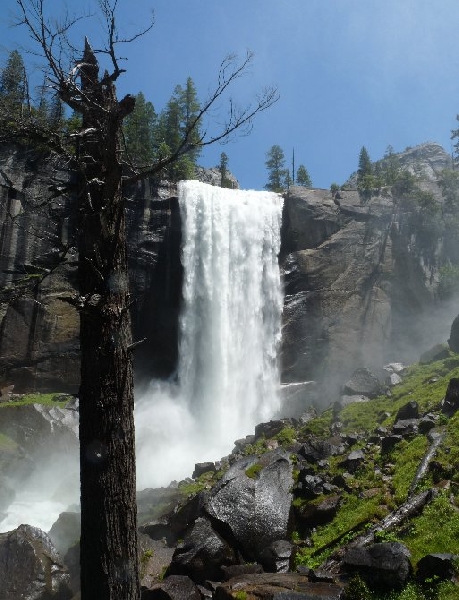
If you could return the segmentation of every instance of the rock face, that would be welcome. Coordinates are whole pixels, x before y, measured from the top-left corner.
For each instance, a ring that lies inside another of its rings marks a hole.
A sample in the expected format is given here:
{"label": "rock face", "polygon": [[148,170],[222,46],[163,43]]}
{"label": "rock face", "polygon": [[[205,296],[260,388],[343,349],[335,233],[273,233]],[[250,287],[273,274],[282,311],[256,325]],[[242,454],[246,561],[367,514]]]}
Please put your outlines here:
{"label": "rock face", "polygon": [[[14,147],[1,147],[0,152],[0,214],[3,224],[0,237],[2,251],[0,257],[0,370],[3,375],[0,383],[13,384],[15,392],[38,391],[76,393],[79,383],[79,316],[71,301],[77,293],[76,272],[77,266],[75,212],[72,207],[73,198],[59,195],[59,191],[69,182],[71,176],[62,166],[38,157],[34,152]],[[136,354],[138,370],[146,363],[151,374],[168,375],[175,367],[177,355],[177,333],[178,311],[181,296],[180,225],[174,189],[169,186],[153,186],[150,181],[143,181],[129,191],[127,202],[129,263],[133,296],[137,299],[132,315],[136,339],[148,338]]]}
{"label": "rock face", "polygon": [[0,534],[0,576],[1,580],[0,593],[0,600],[9,600],[23,598],[30,600],[68,600],[74,595],[69,586],[69,576],[48,536],[39,529],[26,525],[22,525],[13,531]]}
{"label": "rock face", "polygon": [[368,547],[359,547],[353,548],[347,552],[344,558],[344,564],[348,572],[357,572],[371,587],[387,589],[401,588],[405,584],[412,572],[410,560],[410,554],[407,548],[403,544],[396,542],[374,544]]}
{"label": "rock face", "polygon": [[[421,261],[410,250],[399,223],[398,202],[388,191],[372,198],[363,204],[356,190],[349,189],[340,191],[340,201],[336,203],[330,191],[292,187],[285,199],[281,259],[285,283],[284,320],[282,346],[282,377],[285,382],[312,380],[324,381],[328,388],[336,389],[340,383],[348,379],[356,367],[375,368],[393,358],[409,361],[417,360],[421,348],[432,344],[432,328],[425,327],[428,321],[435,321],[434,284],[438,277],[438,270],[426,272]],[[423,173],[422,188],[433,193],[438,201],[443,201],[435,179],[443,168],[450,168],[450,158],[438,144],[425,144],[400,155],[400,159],[406,168]],[[442,320],[443,332],[437,324],[436,331],[440,341],[448,337],[448,325],[454,316],[449,314]]]}

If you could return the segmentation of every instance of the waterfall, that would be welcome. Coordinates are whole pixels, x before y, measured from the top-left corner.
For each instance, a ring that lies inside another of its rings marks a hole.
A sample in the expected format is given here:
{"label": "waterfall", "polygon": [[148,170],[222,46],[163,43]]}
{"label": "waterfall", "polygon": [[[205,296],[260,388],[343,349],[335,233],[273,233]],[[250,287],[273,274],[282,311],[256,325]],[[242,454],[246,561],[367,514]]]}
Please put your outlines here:
{"label": "waterfall", "polygon": [[156,484],[163,475],[153,466],[154,454],[167,466],[165,474],[168,478],[190,476],[195,462],[218,459],[231,451],[235,439],[252,433],[256,423],[270,418],[279,407],[279,379],[277,352],[280,341],[281,315],[283,300],[278,262],[282,205],[282,197],[271,192],[233,190],[216,187],[196,181],[179,182],[179,203],[182,222],[182,259],[184,274],[182,307],[180,319],[178,383],[166,387],[154,381],[148,395],[138,401],[136,409],[136,426],[139,487]]}

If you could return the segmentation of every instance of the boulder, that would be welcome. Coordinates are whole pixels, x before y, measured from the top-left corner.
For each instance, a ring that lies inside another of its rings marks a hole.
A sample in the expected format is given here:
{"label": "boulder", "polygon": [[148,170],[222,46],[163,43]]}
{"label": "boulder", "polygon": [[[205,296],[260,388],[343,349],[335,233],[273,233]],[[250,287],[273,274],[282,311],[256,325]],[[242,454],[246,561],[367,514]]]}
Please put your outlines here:
{"label": "boulder", "polygon": [[256,440],[262,436],[269,438],[273,437],[282,431],[286,425],[286,421],[282,420],[271,420],[271,421],[258,424],[255,428],[255,434]]}
{"label": "boulder", "polygon": [[367,368],[359,368],[354,371],[351,377],[346,383],[343,388],[344,393],[350,395],[363,395],[372,398],[380,394],[382,390],[381,384],[376,376]]}
{"label": "boulder", "polygon": [[435,427],[437,419],[436,418],[434,414],[428,413],[421,418],[419,422],[419,426],[418,427],[419,433],[425,434]]}
{"label": "boulder", "polygon": [[27,525],[21,525],[15,530],[0,534],[0,600],[10,600],[24,598],[28,600],[68,600],[74,595],[69,585],[70,579],[68,572],[47,534],[37,528]]}
{"label": "boulder", "polygon": [[265,571],[275,573],[286,573],[290,570],[293,547],[292,543],[286,540],[277,540],[263,550],[260,555],[260,560]]}
{"label": "boulder", "polygon": [[340,503],[340,496],[336,494],[333,494],[319,501],[313,502],[303,503],[299,506],[295,506],[294,509],[296,528],[302,534],[310,532],[314,527],[330,522],[335,516],[338,510]]}
{"label": "boulder", "polygon": [[385,454],[390,452],[403,438],[401,435],[388,435],[390,436],[383,437],[381,441],[381,450],[382,454]]}
{"label": "boulder", "polygon": [[393,435],[400,435],[403,437],[410,437],[417,434],[418,430],[419,423],[419,419],[405,419],[396,421],[392,428]]}
{"label": "boulder", "polygon": [[221,569],[222,565],[229,565],[237,563],[234,551],[230,546],[212,527],[208,520],[203,518],[198,518],[185,535],[183,542],[175,549],[170,566],[167,571],[167,575],[186,575],[197,583],[203,583],[207,580],[221,581],[223,575]]}
{"label": "boulder", "polygon": [[289,517],[292,498],[291,490],[293,486],[292,467],[288,454],[282,450],[278,449],[256,457],[245,457],[235,462],[211,491],[205,505],[205,511],[218,529],[228,531],[245,559],[251,561],[258,561],[261,552],[274,541],[287,539],[289,535]]}
{"label": "boulder", "polygon": [[396,421],[400,420],[411,419],[419,419],[419,407],[417,402],[413,400],[407,403],[400,408],[397,413],[396,417]]}
{"label": "boulder", "polygon": [[315,464],[322,460],[326,459],[332,456],[338,455],[343,453],[345,449],[343,445],[343,441],[339,436],[327,439],[323,439],[311,437],[299,448],[298,453],[304,459],[312,464]]}
{"label": "boulder", "polygon": [[323,494],[325,481],[321,476],[311,474],[308,466],[307,468],[300,469],[295,488],[296,493],[304,499],[313,499]]}
{"label": "boulder", "polygon": [[198,588],[195,584],[189,577],[182,575],[172,575],[165,578],[162,582],[155,584],[150,588],[142,589],[141,600],[201,600],[201,596]]}
{"label": "boulder", "polygon": [[343,567],[348,574],[357,573],[371,588],[388,590],[389,589],[399,589],[403,587],[411,575],[412,571],[409,551],[403,544],[396,542],[386,542],[364,547],[355,547],[348,550],[345,554],[343,560]]}
{"label": "boulder", "polygon": [[456,576],[455,563],[458,557],[450,553],[438,553],[434,554],[429,554],[420,559],[417,564],[416,574],[418,579],[424,581],[434,578],[437,578],[441,580],[448,580],[452,579]]}
{"label": "boulder", "polygon": [[356,470],[361,466],[365,459],[365,456],[362,450],[354,450],[339,464],[346,469],[351,473],[355,473]]}
{"label": "boulder", "polygon": [[67,551],[79,541],[81,532],[81,517],[80,513],[72,512],[62,512],[59,516],[56,522],[52,526],[48,534],[54,545],[62,557],[66,556]]}

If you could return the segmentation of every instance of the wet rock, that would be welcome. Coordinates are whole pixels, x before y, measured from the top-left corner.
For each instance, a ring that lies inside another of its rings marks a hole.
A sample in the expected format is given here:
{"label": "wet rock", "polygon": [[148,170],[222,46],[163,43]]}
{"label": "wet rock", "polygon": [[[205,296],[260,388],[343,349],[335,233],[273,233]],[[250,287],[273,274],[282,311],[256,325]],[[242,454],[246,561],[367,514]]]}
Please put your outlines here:
{"label": "wet rock", "polygon": [[350,395],[361,395],[373,398],[381,393],[381,384],[378,379],[369,369],[364,368],[360,368],[355,370],[352,376],[346,383],[343,388],[344,393]]}
{"label": "wet rock", "polygon": [[437,553],[427,555],[420,559],[417,565],[417,577],[422,581],[433,578],[438,578],[442,580],[449,580],[455,578],[455,562],[458,557],[450,553]]}
{"label": "wet rock", "polygon": [[293,546],[288,540],[277,540],[271,544],[260,553],[260,560],[265,571],[275,573],[287,573],[290,569]]}
{"label": "wet rock", "polygon": [[288,454],[281,450],[275,450],[256,457],[245,457],[234,463],[210,493],[205,505],[205,511],[211,518],[215,527],[228,532],[232,536],[245,559],[251,561],[258,561],[261,552],[274,541],[289,538],[288,524],[292,497],[291,490],[293,486],[292,469]]}
{"label": "wet rock", "polygon": [[173,555],[172,561],[167,571],[167,575],[188,575],[195,583],[203,583],[207,580],[219,581],[222,577],[221,566],[237,563],[236,558],[233,550],[225,540],[214,530],[209,522],[203,518],[198,518],[186,534],[183,543],[178,546]]}
{"label": "wet rock", "polygon": [[142,589],[141,600],[201,600],[201,596],[198,588],[195,584],[189,577],[182,575],[171,575],[159,583],[153,585],[150,589]]}
{"label": "wet rock", "polygon": [[16,530],[0,534],[0,600],[9,600],[23,598],[30,600],[68,600],[74,595],[69,585],[70,577],[50,539],[42,530],[28,525],[21,525]]}
{"label": "wet rock", "polygon": [[396,542],[391,542],[387,543],[374,544],[367,547],[357,547],[349,549],[345,554],[343,561],[344,569],[349,573],[357,573],[370,587],[378,589],[400,589],[408,580],[412,572],[409,550],[403,544]]}
{"label": "wet rock", "polygon": [[80,513],[72,512],[62,512],[59,516],[56,522],[52,526],[48,534],[59,553],[63,557],[65,556],[69,548],[73,546],[80,539],[81,527],[81,517]]}

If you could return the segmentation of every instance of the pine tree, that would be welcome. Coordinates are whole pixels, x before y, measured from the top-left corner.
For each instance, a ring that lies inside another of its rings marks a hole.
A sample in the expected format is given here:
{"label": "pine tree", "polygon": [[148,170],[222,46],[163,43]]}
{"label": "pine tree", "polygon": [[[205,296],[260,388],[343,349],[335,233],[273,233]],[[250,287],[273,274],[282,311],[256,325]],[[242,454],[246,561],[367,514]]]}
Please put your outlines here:
{"label": "pine tree", "polygon": [[313,187],[312,186],[312,182],[309,174],[305,166],[301,164],[298,168],[296,175],[296,181],[297,185],[309,188]]}
{"label": "pine tree", "polygon": [[22,114],[24,105],[28,99],[27,80],[24,62],[21,55],[17,50],[13,50],[9,55],[6,65],[0,77],[0,101],[8,106],[11,114],[18,115]]}
{"label": "pine tree", "polygon": [[195,175],[195,168],[200,151],[199,143],[202,136],[199,122],[200,108],[195,87],[192,79],[188,78],[184,89],[178,84],[165,109],[160,116],[156,133],[157,146],[162,155],[172,155],[186,137],[190,151],[180,157],[177,161],[166,168],[164,175],[171,181],[177,181],[181,179],[192,179]]}
{"label": "pine tree", "polygon": [[393,185],[397,179],[400,173],[401,169],[399,160],[392,146],[388,145],[385,152],[384,157],[382,161],[382,179],[385,185]]}
{"label": "pine tree", "polygon": [[227,176],[228,168],[228,157],[226,153],[222,152],[220,156],[220,163],[219,167],[220,175],[220,187],[225,188],[231,188],[232,184]]}
{"label": "pine tree", "polygon": [[360,195],[363,200],[366,201],[370,198],[373,191],[377,186],[376,178],[373,173],[373,166],[367,149],[363,146],[360,151],[357,175],[357,187]]}
{"label": "pine tree", "polygon": [[359,155],[358,172],[357,170],[358,175],[358,179],[362,179],[364,176],[372,174],[372,163],[367,149],[363,146],[360,151]]}
{"label": "pine tree", "polygon": [[265,164],[268,170],[268,183],[264,186],[268,190],[276,192],[282,192],[286,186],[285,154],[279,145],[273,145],[267,153],[266,156],[266,160]]}
{"label": "pine tree", "polygon": [[136,101],[134,110],[125,120],[123,127],[124,138],[127,155],[127,160],[137,166],[144,165],[151,163],[155,155],[155,149],[154,128],[156,124],[157,117],[152,103],[145,100],[144,94],[140,91],[136,96]]}

